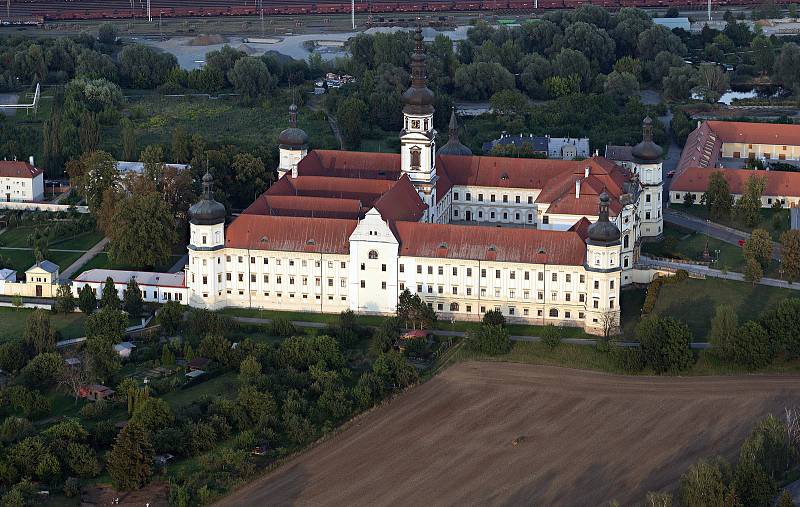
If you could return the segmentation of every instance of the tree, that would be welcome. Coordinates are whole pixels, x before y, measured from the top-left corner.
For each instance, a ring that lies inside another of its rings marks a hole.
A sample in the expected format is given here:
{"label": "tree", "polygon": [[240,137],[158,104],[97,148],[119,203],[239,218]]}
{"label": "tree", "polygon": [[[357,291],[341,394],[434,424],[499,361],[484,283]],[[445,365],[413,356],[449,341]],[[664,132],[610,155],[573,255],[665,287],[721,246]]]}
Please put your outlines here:
{"label": "tree", "polygon": [[110,22],[103,22],[98,29],[98,41],[104,44],[115,44],[117,37],[117,29],[115,24]]}
{"label": "tree", "polygon": [[489,355],[497,355],[507,353],[511,348],[511,344],[507,330],[503,326],[497,325],[487,325],[483,324],[479,327],[467,332],[465,342],[468,349]]}
{"label": "tree", "polygon": [[728,505],[724,502],[728,489],[726,485],[730,479],[731,473],[730,466],[721,456],[710,460],[701,460],[691,465],[681,477],[678,494],[682,505],[693,506]]}
{"label": "tree", "polygon": [[787,489],[783,489],[778,501],[777,506],[780,507],[794,507],[795,505],[791,495]]}
{"label": "tree", "polygon": [[554,325],[550,324],[543,328],[541,335],[541,342],[551,349],[555,349],[561,342],[561,335],[559,330]]}
{"label": "tree", "polygon": [[92,214],[98,213],[103,203],[104,192],[115,185],[119,176],[116,162],[109,153],[102,151],[93,151],[83,154],[79,159],[70,161],[67,165],[66,171],[70,179],[70,185],[77,190],[79,194],[85,198]]}
{"label": "tree", "polygon": [[700,64],[695,77],[698,91],[703,97],[706,102],[712,103],[717,102],[725,91],[729,89],[730,85],[728,76],[722,68],[716,63]]}
{"label": "tree", "polygon": [[241,94],[244,99],[251,102],[264,95],[273,87],[273,79],[264,61],[256,57],[244,57],[237,60],[228,76],[236,91]]}
{"label": "tree", "polygon": [[749,257],[745,257],[745,261],[744,276],[745,280],[751,282],[753,286],[760,281],[763,276],[763,269],[761,265],[755,258]]}
{"label": "tree", "polygon": [[774,341],[779,350],[785,350],[788,356],[792,358],[800,356],[800,298],[786,298],[769,307],[762,315],[760,321],[761,325],[766,329],[769,335]]}
{"label": "tree", "polygon": [[81,117],[79,135],[81,150],[82,153],[87,153],[97,149],[100,140],[99,133],[99,126],[95,116],[86,110]]}
{"label": "tree", "polygon": [[662,87],[666,96],[672,100],[681,101],[689,98],[691,93],[691,89],[696,78],[696,74],[693,68],[687,65],[683,65],[675,67],[670,67],[667,75],[662,78]]}
{"label": "tree", "polygon": [[781,480],[788,469],[792,459],[790,441],[786,425],[781,422],[773,416],[769,416],[757,424],[740,448],[739,459],[734,477],[734,485],[743,505],[772,505],[772,499],[777,491],[776,483]]}
{"label": "tree", "polygon": [[755,64],[761,75],[765,75],[770,72],[773,68],[775,60],[775,53],[774,53],[771,40],[763,35],[758,35],[751,41],[750,46],[753,52],[753,59]]}
{"label": "tree", "polygon": [[87,318],[85,324],[87,338],[100,338],[111,344],[122,341],[128,324],[128,318],[121,310],[110,307],[104,307],[99,311],[94,313]]}
{"label": "tree", "polygon": [[163,148],[159,145],[148,145],[142,151],[140,155],[140,160],[143,164],[143,175],[146,180],[153,183],[155,188],[159,188],[164,174],[165,166],[163,159]]}
{"label": "tree", "polygon": [[182,126],[177,126],[173,132],[171,142],[171,148],[173,161],[177,163],[185,163],[189,161],[190,155],[189,139],[185,130]]}
{"label": "tree", "polygon": [[126,160],[131,161],[137,159],[137,145],[135,128],[133,122],[127,118],[123,118],[121,122],[121,136],[123,152],[123,156]]}
{"label": "tree", "polygon": [[721,358],[730,359],[733,354],[733,345],[736,339],[736,334],[738,331],[738,318],[734,309],[728,305],[718,305],[715,310],[715,314],[711,322],[711,329],[709,335],[709,342],[713,345],[713,349]]}
{"label": "tree", "polygon": [[604,92],[619,104],[623,104],[632,96],[638,94],[639,89],[639,85],[638,81],[634,75],[628,72],[618,72],[615,70],[608,75],[604,86]]}
{"label": "tree", "polygon": [[100,465],[94,452],[87,444],[74,442],[70,442],[66,447],[66,464],[71,472],[77,477],[88,478],[94,477],[98,475],[100,471]]}
{"label": "tree", "polygon": [[766,178],[753,174],[748,177],[742,197],[736,203],[736,209],[738,217],[747,225],[751,227],[755,226],[760,219],[761,199],[766,187]]}
{"label": "tree", "polygon": [[564,48],[555,57],[553,61],[553,69],[555,74],[560,77],[569,79],[574,77],[579,85],[581,90],[588,90],[592,75],[590,61],[584,56],[582,52],[574,49]]}
{"label": "tree", "polygon": [[679,37],[663,26],[654,25],[639,34],[637,45],[638,55],[643,59],[654,59],[658,53],[664,51],[682,56],[686,54],[686,47]]}
{"label": "tree", "polygon": [[130,423],[121,430],[107,458],[107,468],[115,487],[121,490],[132,490],[141,488],[148,480],[152,474],[151,466],[154,456],[153,448],[147,431],[140,424]]}
{"label": "tree", "polygon": [[783,271],[790,282],[794,282],[800,279],[800,231],[792,229],[782,233],[780,238],[781,250],[781,259]]}
{"label": "tree", "polygon": [[151,435],[173,423],[175,417],[169,405],[163,399],[151,397],[146,397],[148,398],[136,407],[130,420],[130,423],[139,425]]}
{"label": "tree", "polygon": [[91,315],[97,307],[97,300],[93,289],[87,284],[78,290],[79,296],[78,307],[85,315]]}
{"label": "tree", "polygon": [[722,171],[714,171],[710,174],[708,188],[703,197],[709,212],[709,217],[713,220],[729,218],[733,204],[733,197],[730,191],[729,185]]}
{"label": "tree", "polygon": [[660,317],[652,315],[642,319],[636,329],[636,337],[640,343],[644,360],[656,373],[677,372],[687,369],[694,362],[694,357],[690,347],[692,336],[691,332],[685,324],[671,317]]}
{"label": "tree", "polygon": [[179,302],[172,300],[162,306],[156,317],[156,321],[162,328],[165,334],[170,335],[174,335],[178,330],[183,320],[184,309]]}
{"label": "tree", "polygon": [[581,51],[590,61],[595,69],[602,71],[608,71],[611,67],[615,59],[615,43],[604,29],[600,28],[588,23],[578,21],[568,25],[564,31],[564,36],[563,41],[564,47],[575,49]]}
{"label": "tree", "polygon": [[56,299],[52,310],[57,313],[63,313],[68,314],[74,312],[75,308],[75,299],[70,284],[66,283],[60,283],[56,293]]}
{"label": "tree", "polygon": [[262,160],[248,153],[239,153],[234,156],[232,165],[237,183],[242,187],[242,196],[246,195],[248,198],[259,195],[264,192],[274,179],[274,173],[266,168]]}
{"label": "tree", "polygon": [[364,102],[357,98],[351,97],[341,102],[336,112],[337,121],[341,131],[345,147],[351,149],[358,149],[361,142],[362,129],[368,108]]}
{"label": "tree", "polygon": [[455,95],[461,98],[469,100],[486,100],[499,91],[514,88],[515,84],[514,75],[497,62],[476,62],[457,67],[454,77],[454,83]]}
{"label": "tree", "polygon": [[759,262],[762,268],[766,268],[769,264],[772,258],[773,246],[769,233],[763,229],[755,229],[745,243],[743,247],[743,253],[746,258],[752,258]]}
{"label": "tree", "polygon": [[119,79],[118,73],[116,65],[109,55],[102,54],[96,51],[86,49],[77,56],[75,68],[75,74],[76,78],[81,78],[85,80],[104,80],[110,83],[117,83]]}
{"label": "tree", "polygon": [[481,322],[485,325],[502,326],[506,326],[506,321],[505,317],[499,309],[495,309],[485,312]]}
{"label": "tree", "polygon": [[35,387],[46,387],[55,383],[58,379],[59,371],[64,365],[64,360],[60,355],[54,352],[44,352],[38,354],[30,360],[20,372],[20,381],[28,386]]}
{"label": "tree", "polygon": [[127,45],[118,55],[120,73],[123,80],[129,87],[144,89],[152,89],[166,82],[169,73],[177,64],[177,60],[173,54],[159,52],[148,46],[141,44]]}
{"label": "tree", "polygon": [[120,309],[121,305],[117,290],[114,282],[111,277],[107,277],[103,287],[100,302],[100,308],[103,309],[108,308],[114,310]]}
{"label": "tree", "polygon": [[80,390],[91,381],[85,357],[79,357],[79,363],[60,368],[57,380],[58,384],[66,389],[73,396],[75,405],[80,397]]}
{"label": "tree", "polygon": [[109,255],[113,261],[140,267],[152,268],[168,260],[177,238],[173,214],[160,195],[156,192],[137,192],[121,200],[118,204],[112,219],[112,225],[108,234],[110,240]]}
{"label": "tree", "polygon": [[239,371],[239,381],[243,384],[256,384],[262,377],[261,365],[255,357],[251,355],[249,355],[241,361]]}
{"label": "tree", "polygon": [[774,356],[774,350],[772,341],[764,328],[757,323],[752,321],[748,321],[740,327],[734,335],[730,347],[731,359],[736,363],[751,369],[757,369],[768,365],[772,360]]}
{"label": "tree", "polygon": [[142,293],[135,278],[133,276],[129,281],[126,288],[123,292],[123,305],[124,309],[132,318],[140,318],[143,310],[143,302]]}
{"label": "tree", "polygon": [[500,91],[494,94],[490,99],[490,105],[493,111],[501,116],[514,117],[525,113],[528,107],[528,100],[520,91],[508,89]]}
{"label": "tree", "polygon": [[24,338],[28,348],[37,354],[54,350],[55,346],[55,331],[51,325],[50,318],[46,311],[41,309],[35,309],[26,320],[25,327]]}

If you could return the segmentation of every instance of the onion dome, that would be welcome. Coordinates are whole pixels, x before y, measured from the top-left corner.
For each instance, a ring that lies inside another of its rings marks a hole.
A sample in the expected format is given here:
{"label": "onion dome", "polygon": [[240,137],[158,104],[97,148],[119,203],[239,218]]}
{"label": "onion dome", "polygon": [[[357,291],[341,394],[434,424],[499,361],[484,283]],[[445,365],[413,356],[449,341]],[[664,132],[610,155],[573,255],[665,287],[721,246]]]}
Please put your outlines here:
{"label": "onion dome", "polygon": [[427,82],[424,46],[421,27],[419,25],[415,32],[415,41],[416,45],[414,53],[411,56],[411,68],[412,82],[410,87],[403,93],[402,98],[405,105],[403,109],[404,113],[417,115],[432,114],[434,111],[433,105],[435,100],[433,92],[427,87]]}
{"label": "onion dome", "polygon": [[605,190],[599,195],[599,217],[597,221],[588,227],[588,238],[592,244],[601,245],[611,245],[615,243],[619,243],[621,234],[617,226],[609,221],[609,207],[610,197]]}
{"label": "onion dome", "polygon": [[196,203],[189,208],[190,223],[196,225],[214,225],[224,223],[226,216],[225,206],[213,199],[213,178],[208,170],[202,178],[204,190],[202,200]]}
{"label": "onion dome", "polygon": [[456,119],[455,109],[453,109],[451,115],[449,126],[449,137],[447,143],[438,150],[437,151],[437,155],[447,155],[470,156],[472,155],[471,149],[460,143],[458,131],[459,127],[457,123],[457,117]]}
{"label": "onion dome", "polygon": [[293,102],[289,108],[290,126],[279,134],[278,141],[280,147],[292,149],[298,149],[306,147],[308,143],[308,137],[305,131],[297,127],[297,107]]}
{"label": "onion dome", "polygon": [[648,116],[643,121],[642,127],[643,133],[643,140],[632,148],[632,154],[637,161],[644,163],[656,163],[662,158],[662,150],[660,146],[653,142],[652,137],[652,119]]}

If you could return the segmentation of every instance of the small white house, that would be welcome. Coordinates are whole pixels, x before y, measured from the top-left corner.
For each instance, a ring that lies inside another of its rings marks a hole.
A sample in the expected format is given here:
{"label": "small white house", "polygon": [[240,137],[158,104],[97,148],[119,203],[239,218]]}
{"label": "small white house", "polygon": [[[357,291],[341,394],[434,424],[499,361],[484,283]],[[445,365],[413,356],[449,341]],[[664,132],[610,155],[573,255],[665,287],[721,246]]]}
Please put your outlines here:
{"label": "small white house", "polygon": [[44,182],[43,171],[33,165],[33,157],[30,157],[29,162],[15,160],[11,161],[6,160],[0,161],[0,201],[5,202],[38,202],[44,200]]}

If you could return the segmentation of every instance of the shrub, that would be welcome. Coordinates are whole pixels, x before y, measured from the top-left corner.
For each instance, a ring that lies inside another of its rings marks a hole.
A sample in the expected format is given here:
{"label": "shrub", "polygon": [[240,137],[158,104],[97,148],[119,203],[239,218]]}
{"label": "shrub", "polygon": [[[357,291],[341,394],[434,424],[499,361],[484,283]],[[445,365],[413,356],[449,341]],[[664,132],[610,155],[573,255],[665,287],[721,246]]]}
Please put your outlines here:
{"label": "shrub", "polygon": [[506,322],[505,318],[500,310],[490,310],[485,313],[481,322],[485,325],[496,326],[505,326]]}
{"label": "shrub", "polygon": [[296,335],[297,331],[294,325],[290,320],[283,318],[277,318],[272,321],[271,331],[273,335],[283,338],[287,338]]}
{"label": "shrub", "polygon": [[80,409],[79,413],[82,418],[91,420],[96,419],[103,417],[107,413],[109,408],[110,408],[108,403],[101,400],[99,400],[93,403],[88,403]]}
{"label": "shrub", "polygon": [[641,349],[637,347],[629,347],[617,345],[611,345],[609,349],[610,356],[615,366],[624,372],[629,373],[637,373],[644,369],[645,364],[642,354]]}
{"label": "shrub", "polygon": [[662,318],[651,316],[643,319],[636,328],[636,335],[641,345],[642,355],[646,364],[652,368],[657,373],[678,372],[687,369],[694,362],[694,355],[689,346],[693,337],[687,325],[671,317]]}
{"label": "shrub", "polygon": [[466,335],[466,345],[468,349],[489,355],[497,355],[509,352],[511,348],[511,344],[507,330],[503,327],[499,325],[482,325],[477,329],[468,331]]}
{"label": "shrub", "polygon": [[555,348],[561,343],[561,339],[560,332],[556,326],[551,324],[544,327],[542,331],[541,336],[542,343],[551,349]]}

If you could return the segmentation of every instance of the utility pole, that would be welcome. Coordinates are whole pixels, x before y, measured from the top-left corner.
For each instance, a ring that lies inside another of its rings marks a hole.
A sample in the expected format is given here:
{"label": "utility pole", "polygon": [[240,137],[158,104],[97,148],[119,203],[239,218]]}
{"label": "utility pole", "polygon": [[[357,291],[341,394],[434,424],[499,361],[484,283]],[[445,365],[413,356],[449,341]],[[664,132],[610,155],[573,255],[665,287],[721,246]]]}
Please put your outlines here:
{"label": "utility pole", "polygon": [[262,38],[264,35],[264,17],[263,4],[263,0],[259,0],[260,24],[261,22],[261,32]]}
{"label": "utility pole", "polygon": [[147,8],[148,22],[152,22],[151,9],[151,0],[147,0]]}
{"label": "utility pole", "polygon": [[711,0],[708,0],[707,7],[707,11],[708,19],[709,23],[712,19],[711,10]]}
{"label": "utility pole", "polygon": [[355,30],[355,0],[351,0],[351,19],[352,29]]}

